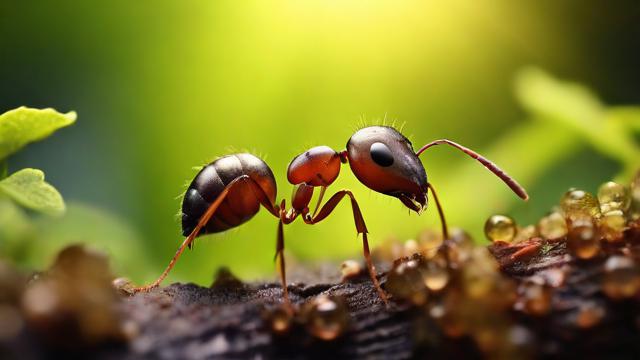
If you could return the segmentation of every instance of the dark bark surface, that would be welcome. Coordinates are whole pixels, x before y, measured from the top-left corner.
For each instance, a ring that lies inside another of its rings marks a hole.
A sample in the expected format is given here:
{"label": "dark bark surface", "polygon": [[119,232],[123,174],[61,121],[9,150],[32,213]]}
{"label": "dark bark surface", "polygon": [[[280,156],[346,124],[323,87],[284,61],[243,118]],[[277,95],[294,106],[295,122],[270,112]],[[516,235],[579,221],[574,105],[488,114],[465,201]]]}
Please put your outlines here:
{"label": "dark bark surface", "polygon": [[297,324],[285,335],[272,334],[265,320],[267,312],[281,301],[282,292],[278,284],[246,284],[216,285],[208,289],[191,284],[174,284],[147,294],[139,294],[126,301],[121,308],[142,332],[132,341],[130,357],[140,356],[171,359],[183,358],[198,359],[215,357],[224,358],[272,358],[276,359],[331,358],[366,358],[405,359],[410,357],[412,352],[412,322],[406,311],[401,311],[394,305],[391,310],[386,310],[367,278],[363,277],[355,281],[344,284],[291,285],[289,289],[293,303],[301,303],[320,294],[338,295],[346,299],[351,319],[347,332],[337,340],[328,342],[313,338],[305,330],[301,324]]}
{"label": "dark bark surface", "polygon": [[[120,297],[116,302],[117,312],[125,336],[96,346],[81,347],[81,354],[103,359],[139,358],[184,359],[218,358],[223,359],[339,359],[478,358],[484,353],[477,344],[477,335],[465,334],[452,337],[428,311],[428,306],[415,306],[393,298],[388,309],[383,305],[366,274],[344,283],[336,280],[336,276],[314,281],[317,276],[302,276],[306,282],[296,282],[289,286],[292,302],[300,305],[322,294],[343,297],[348,308],[349,324],[345,333],[334,341],[324,341],[313,337],[301,322],[296,322],[286,334],[275,334],[270,329],[265,316],[281,303],[282,291],[277,283],[243,283],[222,271],[211,287],[202,287],[191,284],[174,284],[145,293]],[[507,322],[516,332],[510,330],[504,334],[518,334],[527,341],[519,358],[638,358],[640,354],[640,296],[636,295],[615,300],[603,292],[606,261],[615,255],[640,262],[640,228],[637,223],[625,232],[625,240],[616,244],[605,244],[598,256],[589,260],[578,260],[568,251],[565,239],[551,241],[535,238],[516,244],[497,243],[488,247],[500,266],[501,277],[513,281],[516,297],[515,303],[495,316]],[[69,354],[68,341],[64,347],[44,341],[29,325],[7,349],[15,358],[43,358]],[[528,284],[539,284],[550,290],[549,310],[538,314],[522,309],[526,296],[521,289]],[[535,245],[534,250],[516,258],[512,255],[531,245]],[[483,321],[494,319],[495,314],[484,314]],[[384,287],[387,279],[384,273],[380,278]],[[496,297],[506,297],[505,293],[491,293]],[[513,341],[509,335],[499,341]],[[457,286],[454,281],[444,292]]]}

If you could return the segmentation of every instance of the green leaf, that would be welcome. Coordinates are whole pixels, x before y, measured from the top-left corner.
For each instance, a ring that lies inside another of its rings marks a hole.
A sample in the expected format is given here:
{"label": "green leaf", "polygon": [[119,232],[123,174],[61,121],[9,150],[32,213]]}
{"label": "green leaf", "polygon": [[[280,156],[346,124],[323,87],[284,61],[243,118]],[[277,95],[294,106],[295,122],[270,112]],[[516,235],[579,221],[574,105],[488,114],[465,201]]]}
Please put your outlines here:
{"label": "green leaf", "polygon": [[640,154],[640,149],[628,129],[632,126],[637,126],[636,112],[631,109],[615,111],[616,116],[620,117],[624,114],[625,121],[611,121],[610,108],[601,103],[595,94],[587,88],[577,83],[557,80],[541,70],[533,68],[527,68],[519,73],[516,83],[516,93],[521,104],[530,112],[535,115],[534,119],[550,122],[558,126],[564,127],[583,139],[597,151],[619,162],[623,166],[623,171],[618,177],[628,179],[639,164]]}
{"label": "green leaf", "polygon": [[636,106],[620,106],[610,108],[607,117],[609,121],[621,123],[627,128],[633,131],[640,132],[640,107]]}
{"label": "green leaf", "polygon": [[65,204],[59,192],[52,186],[44,181],[44,173],[40,170],[27,168],[14,173],[0,182],[0,191],[24,207],[37,211],[52,215],[57,215],[62,214],[65,210]]}
{"label": "green leaf", "polygon": [[74,123],[77,117],[75,112],[71,112],[62,114],[51,108],[43,109],[36,109],[22,107],[0,114],[0,159],[3,159],[22,148],[27,144],[47,137],[60,128],[68,126]]}
{"label": "green leaf", "polygon": [[538,68],[528,67],[518,73],[516,79],[516,95],[519,101],[530,113],[541,116],[542,119],[548,118],[579,130],[592,127],[598,127],[600,119],[604,113],[605,108],[596,95],[588,88],[578,83],[558,80]]}

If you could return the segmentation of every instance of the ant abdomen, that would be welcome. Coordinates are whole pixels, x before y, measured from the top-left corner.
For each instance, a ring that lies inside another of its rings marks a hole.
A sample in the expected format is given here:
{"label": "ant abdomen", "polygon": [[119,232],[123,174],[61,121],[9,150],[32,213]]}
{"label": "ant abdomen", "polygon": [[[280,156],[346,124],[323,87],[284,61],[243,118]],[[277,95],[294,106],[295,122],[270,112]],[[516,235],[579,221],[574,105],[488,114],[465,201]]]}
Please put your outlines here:
{"label": "ant abdomen", "polygon": [[[239,153],[225,156],[217,159],[204,167],[194,178],[185,194],[182,205],[182,231],[185,236],[189,235],[195,228],[199,220],[211,205],[218,197],[229,183],[245,174],[256,184],[261,187],[271,203],[275,203],[277,192],[276,182],[273,173],[267,164],[256,156],[246,153]],[[232,188],[215,213],[199,233],[201,234],[221,232],[240,225],[252,218],[259,210],[261,204],[253,189],[254,184],[243,182]]]}

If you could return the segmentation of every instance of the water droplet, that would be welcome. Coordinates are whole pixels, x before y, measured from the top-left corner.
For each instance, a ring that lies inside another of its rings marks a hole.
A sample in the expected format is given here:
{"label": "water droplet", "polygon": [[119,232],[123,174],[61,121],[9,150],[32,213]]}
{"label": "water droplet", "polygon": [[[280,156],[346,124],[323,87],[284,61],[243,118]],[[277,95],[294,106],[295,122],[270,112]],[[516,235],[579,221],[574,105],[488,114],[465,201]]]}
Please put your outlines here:
{"label": "water droplet", "polygon": [[530,225],[520,228],[517,229],[517,233],[514,239],[513,238],[513,243],[517,243],[526,241],[536,236],[537,236],[538,232],[536,227],[532,225]]}
{"label": "water droplet", "polygon": [[417,239],[419,245],[422,253],[428,258],[433,257],[442,244],[443,240],[441,234],[430,229],[428,229],[423,231],[418,234]]}
{"label": "water droplet", "polygon": [[600,323],[605,314],[605,311],[602,306],[598,305],[599,304],[589,302],[582,304],[578,310],[575,321],[577,326],[583,329],[591,328],[595,326]]}
{"label": "water droplet", "polygon": [[632,259],[622,256],[615,255],[607,259],[604,266],[605,273],[603,279],[603,291],[610,299],[619,300],[632,297],[637,294],[640,289],[640,271]]}
{"label": "water droplet", "polygon": [[418,268],[419,264],[418,261],[412,259],[403,261],[397,264],[389,273],[385,287],[393,296],[400,299],[413,300],[427,300],[419,294],[425,293],[425,286],[420,272]]}
{"label": "water droplet", "polygon": [[293,316],[290,310],[285,305],[281,304],[276,307],[270,311],[267,315],[267,320],[270,328],[274,333],[278,334],[282,334],[287,333],[290,329],[292,325],[293,320]]}
{"label": "water droplet", "polygon": [[484,229],[485,234],[489,240],[494,241],[511,242],[516,234],[516,225],[513,219],[507,216],[501,215],[493,215],[486,221]]}
{"label": "water droplet", "polygon": [[611,181],[605,183],[600,186],[597,195],[600,205],[602,214],[614,210],[618,210],[625,212],[628,210],[631,202],[631,195],[626,186]]}
{"label": "water droplet", "polygon": [[568,219],[583,217],[598,217],[600,214],[600,208],[597,199],[589,193],[582,190],[573,189],[565,193],[561,200],[560,205],[564,215]]}
{"label": "water droplet", "polygon": [[305,309],[306,319],[306,326],[308,330],[314,337],[327,341],[334,340],[344,333],[348,324],[348,313],[346,305],[342,299],[335,297],[329,297],[324,295],[320,295],[307,304]]}
{"label": "water droplet", "polygon": [[566,222],[564,217],[558,212],[552,212],[552,213],[544,217],[539,221],[538,226],[539,233],[546,239],[558,239],[563,237],[567,235],[568,230]]}
{"label": "water droplet", "polygon": [[430,290],[434,292],[438,292],[445,288],[449,281],[450,277],[448,269],[446,266],[446,264],[439,261],[425,261],[420,267],[420,272],[424,281],[424,285]]}
{"label": "water droplet", "polygon": [[625,229],[626,225],[626,220],[624,214],[621,210],[614,210],[608,212],[604,214],[600,220],[599,225],[599,229],[601,234],[606,241],[611,242],[617,242],[623,240],[623,233]]}
{"label": "water droplet", "polygon": [[472,251],[475,245],[470,235],[460,228],[453,228],[450,232],[450,237],[447,241],[445,250],[449,260],[449,266],[452,268],[458,268],[470,258]]}
{"label": "water droplet", "polygon": [[524,308],[526,312],[532,315],[539,316],[545,315],[550,311],[551,303],[551,297],[552,293],[550,288],[539,284],[526,284],[522,295],[524,299]]}
{"label": "water droplet", "polygon": [[570,251],[577,257],[581,259],[590,259],[596,256],[600,250],[600,244],[596,229],[591,218],[579,218],[572,221],[569,225],[567,244]]}
{"label": "water droplet", "polygon": [[413,239],[408,239],[404,244],[404,256],[411,256],[414,254],[422,252],[420,251],[420,247],[417,241]]}

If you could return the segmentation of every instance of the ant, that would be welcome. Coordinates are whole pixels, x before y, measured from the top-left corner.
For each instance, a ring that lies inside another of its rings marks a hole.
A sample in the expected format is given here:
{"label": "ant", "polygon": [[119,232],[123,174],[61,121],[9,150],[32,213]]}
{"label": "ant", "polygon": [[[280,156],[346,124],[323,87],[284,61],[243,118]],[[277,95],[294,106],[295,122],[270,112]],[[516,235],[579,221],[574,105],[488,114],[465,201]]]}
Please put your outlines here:
{"label": "ant", "polygon": [[[444,214],[433,185],[427,181],[427,175],[419,157],[428,148],[441,144],[450,145],[477,160],[502,180],[523,200],[529,199],[525,189],[496,165],[477,153],[452,141],[444,139],[430,142],[415,152],[410,141],[395,128],[384,126],[370,126],[359,130],[351,136],[344,151],[338,152],[327,146],[314,147],[295,157],[287,168],[287,180],[295,186],[291,201],[291,207],[287,209],[285,199],[276,205],[277,186],[273,173],[267,164],[256,156],[245,153],[234,154],[221,157],[207,165],[196,175],[185,194],[182,205],[182,228],[185,239],[164,271],[156,281],[134,291],[146,291],[159,286],[187,247],[191,248],[195,238],[204,234],[221,232],[240,225],[250,219],[258,212],[261,205],[278,219],[275,259],[279,260],[280,279],[282,284],[284,303],[291,309],[285,274],[284,243],[283,225],[292,223],[299,215],[305,223],[312,225],[326,219],[345,196],[350,199],[357,234],[362,234],[364,256],[369,275],[381,299],[387,304],[387,297],[379,284],[371,258],[367,235],[368,231],[358,203],[351,190],[339,190],[321,206],[325,190],[337,179],[342,164],[347,163],[359,181],[374,191],[397,198],[408,208],[419,214],[427,207],[427,195],[430,190],[437,207],[444,239],[449,239]],[[308,209],[316,186],[320,188],[319,198],[313,212]]]}

